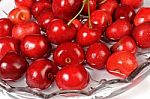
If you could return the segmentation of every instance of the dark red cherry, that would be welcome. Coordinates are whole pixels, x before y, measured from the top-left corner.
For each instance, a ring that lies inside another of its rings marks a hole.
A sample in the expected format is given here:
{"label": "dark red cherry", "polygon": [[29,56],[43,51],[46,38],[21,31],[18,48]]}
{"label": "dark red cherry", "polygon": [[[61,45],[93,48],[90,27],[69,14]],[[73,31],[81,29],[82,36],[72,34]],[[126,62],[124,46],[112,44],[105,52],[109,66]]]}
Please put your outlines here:
{"label": "dark red cherry", "polygon": [[135,8],[135,9],[138,8],[143,4],[144,0],[121,0],[121,4],[124,4],[129,5]]}
{"label": "dark red cherry", "polygon": [[51,85],[55,78],[55,74],[57,73],[56,68],[57,68],[50,60],[46,59],[42,59],[44,58],[36,60],[29,66],[29,67],[26,74],[26,81],[28,86],[32,88],[40,89],[42,90],[47,88]]}
{"label": "dark red cherry", "polygon": [[64,43],[58,46],[54,52],[53,54],[53,58],[56,63],[62,66],[69,64],[81,64],[84,60],[84,52],[81,46],[76,43],[68,42],[70,43]]}
{"label": "dark red cherry", "polygon": [[84,88],[88,85],[89,81],[89,75],[85,68],[84,67],[84,66],[77,64],[71,64],[73,65],[68,65],[63,68],[59,71],[58,72],[56,76],[56,83],[58,87],[62,90],[80,90]]}
{"label": "dark red cherry", "polygon": [[34,1],[35,0],[15,0],[15,4],[18,6],[22,6],[29,7],[29,9],[32,5]]}
{"label": "dark red cherry", "polygon": [[17,80],[23,76],[23,75],[26,71],[28,67],[28,62],[21,56],[14,52],[10,52],[8,53],[1,59],[0,64],[0,78],[3,80],[9,81],[13,81]]}
{"label": "dark red cherry", "polygon": [[89,65],[93,68],[97,69],[101,69],[105,68],[105,65],[109,56],[110,56],[110,51],[108,47],[104,44],[100,42],[99,43],[95,43],[90,46],[87,51],[86,56],[86,60]]}

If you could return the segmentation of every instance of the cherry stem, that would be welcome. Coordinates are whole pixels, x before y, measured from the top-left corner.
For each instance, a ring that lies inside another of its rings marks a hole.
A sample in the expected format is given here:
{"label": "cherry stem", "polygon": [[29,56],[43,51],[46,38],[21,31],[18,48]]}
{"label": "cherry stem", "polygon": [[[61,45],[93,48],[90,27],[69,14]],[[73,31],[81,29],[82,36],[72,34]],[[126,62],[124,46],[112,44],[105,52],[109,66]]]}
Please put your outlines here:
{"label": "cherry stem", "polygon": [[88,11],[89,23],[89,28],[92,28],[91,19],[90,6],[90,0],[86,1],[88,2]]}
{"label": "cherry stem", "polygon": [[84,0],[82,6],[80,10],[77,14],[77,15],[72,18],[67,24],[69,27],[73,21],[80,15],[83,10],[85,5],[87,1],[88,0]]}
{"label": "cherry stem", "polygon": [[106,2],[108,0],[103,0],[98,4],[100,5]]}
{"label": "cherry stem", "polygon": [[2,11],[3,13],[8,16],[8,12],[7,14],[3,9]]}

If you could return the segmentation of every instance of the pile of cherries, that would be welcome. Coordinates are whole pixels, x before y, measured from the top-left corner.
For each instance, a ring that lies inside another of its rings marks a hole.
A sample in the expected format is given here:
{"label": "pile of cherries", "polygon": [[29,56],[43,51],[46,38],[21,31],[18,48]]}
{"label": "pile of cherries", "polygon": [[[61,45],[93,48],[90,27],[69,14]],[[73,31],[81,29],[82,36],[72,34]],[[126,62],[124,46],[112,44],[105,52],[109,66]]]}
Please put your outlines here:
{"label": "pile of cherries", "polygon": [[[15,81],[22,77],[26,72],[26,82],[29,87],[43,90],[47,88],[55,81],[58,87],[63,90],[80,90],[86,87],[90,80],[90,75],[84,66],[87,65],[94,69],[98,69],[101,73],[101,69],[105,69],[110,73],[119,77],[124,78],[128,77],[138,66],[137,60],[135,56],[138,47],[143,48],[150,48],[150,7],[141,7],[143,0],[15,0],[16,6],[13,10],[8,13],[8,18],[1,18],[0,21],[0,79],[7,81]],[[113,45],[107,45],[111,42]]]}

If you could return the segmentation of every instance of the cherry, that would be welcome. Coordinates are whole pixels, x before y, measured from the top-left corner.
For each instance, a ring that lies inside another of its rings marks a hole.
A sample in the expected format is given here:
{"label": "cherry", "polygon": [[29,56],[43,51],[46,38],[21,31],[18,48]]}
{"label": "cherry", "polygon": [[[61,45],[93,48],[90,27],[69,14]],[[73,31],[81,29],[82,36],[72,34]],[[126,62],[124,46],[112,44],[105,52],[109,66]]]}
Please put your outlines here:
{"label": "cherry", "polygon": [[138,25],[146,22],[150,22],[150,8],[146,7],[148,8],[144,7],[142,8],[140,8],[140,9],[135,17],[134,22],[135,26],[139,26]]}
{"label": "cherry", "polygon": [[122,78],[126,78],[138,67],[138,63],[136,57],[135,58],[134,54],[131,53],[126,51],[122,51],[114,53],[108,58],[107,62],[106,67],[106,68],[108,72],[114,75]]}
{"label": "cherry", "polygon": [[76,43],[70,42],[68,43],[64,43],[58,46],[55,50],[53,54],[54,54],[53,57],[54,61],[58,64],[62,66],[69,64],[81,64],[84,60],[84,52],[81,46]]}
{"label": "cherry", "polygon": [[8,18],[1,18],[0,21],[0,37],[10,36],[12,32],[13,24]]}
{"label": "cherry", "polygon": [[78,12],[80,9],[82,4],[82,0],[53,0],[52,4],[52,8],[54,15],[58,17],[59,18],[63,19],[64,20],[69,20],[75,16]]}
{"label": "cherry", "polygon": [[40,34],[40,27],[38,26],[39,25],[34,22],[24,22],[26,23],[21,23],[17,25],[14,26],[12,30],[12,37],[16,38],[17,39],[21,40],[27,35],[36,34]]}
{"label": "cherry", "polygon": [[30,21],[31,16],[30,11],[27,7],[19,7],[14,9],[9,13],[9,15],[8,16],[11,21],[15,24],[17,24]]}
{"label": "cherry", "polygon": [[118,7],[115,13],[115,17],[116,21],[118,19],[126,19],[130,21],[131,22],[133,22],[134,19],[136,14],[132,6],[126,5],[122,5]]}
{"label": "cherry", "polygon": [[23,75],[26,71],[28,67],[28,62],[24,59],[26,58],[24,58],[18,54],[14,52],[10,52],[8,53],[1,59],[0,64],[0,76],[2,80],[10,81],[14,81],[17,80],[23,76]]}
{"label": "cherry", "polygon": [[45,1],[43,2],[47,1],[45,2],[49,1],[53,1],[51,0],[34,0],[34,2],[40,2],[43,1],[41,2]]}
{"label": "cherry", "polygon": [[121,0],[121,4],[124,4],[132,6],[135,8],[139,8],[143,3],[144,0]]}
{"label": "cherry", "polygon": [[11,51],[19,52],[19,41],[11,37],[1,37],[0,40],[0,59],[5,56],[5,54]]}
{"label": "cherry", "polygon": [[80,90],[84,88],[88,85],[89,81],[89,75],[85,68],[81,65],[77,64],[71,64],[73,65],[68,65],[63,68],[59,71],[58,72],[56,76],[56,83],[58,87],[62,90]]}
{"label": "cherry", "polygon": [[15,4],[18,6],[22,6],[29,7],[29,9],[32,5],[34,1],[35,0],[15,0]]}
{"label": "cherry", "polygon": [[50,47],[50,43],[49,45],[48,41],[44,36],[40,35],[28,35],[21,41],[21,45],[20,46],[22,54],[26,56],[31,59],[35,59],[44,57],[44,55],[47,55],[48,51],[49,53]]}
{"label": "cherry", "polygon": [[26,82],[29,87],[38,89],[42,90],[48,88],[52,83],[54,81],[55,75],[56,74],[58,69],[56,71],[56,67],[50,60],[42,58],[42,59],[35,60],[29,67],[26,74]]}
{"label": "cherry", "polygon": [[108,58],[110,55],[110,51],[108,47],[104,44],[100,42],[99,43],[95,43],[90,46],[87,51],[86,56],[86,60],[88,64],[92,67],[96,69],[103,69],[106,63]]}
{"label": "cherry", "polygon": [[116,43],[111,47],[112,52],[125,51],[127,51],[133,53],[133,54],[136,53],[137,49],[137,47],[136,42],[133,40],[134,39],[129,36],[124,36],[126,37],[123,37]]}
{"label": "cherry", "polygon": [[107,28],[106,33],[107,38],[109,38],[111,40],[118,40],[127,35],[131,34],[132,26],[128,20],[124,19],[119,19],[117,20]]}
{"label": "cherry", "polygon": [[56,19],[52,20],[50,24],[48,26],[46,33],[48,37],[49,41],[55,44],[59,44],[64,43],[70,41],[74,39],[76,35],[76,29],[74,25],[72,24],[69,26],[66,24],[65,23],[62,19]]}
{"label": "cherry", "polygon": [[149,44],[150,40],[150,22],[146,22],[148,23],[143,23],[134,28],[132,35],[135,40],[136,41],[138,46],[142,48],[150,48],[150,42]]}
{"label": "cherry", "polygon": [[76,19],[71,23],[75,25],[73,26],[75,26],[77,30],[80,30],[81,26],[82,28],[82,23],[77,19]]}

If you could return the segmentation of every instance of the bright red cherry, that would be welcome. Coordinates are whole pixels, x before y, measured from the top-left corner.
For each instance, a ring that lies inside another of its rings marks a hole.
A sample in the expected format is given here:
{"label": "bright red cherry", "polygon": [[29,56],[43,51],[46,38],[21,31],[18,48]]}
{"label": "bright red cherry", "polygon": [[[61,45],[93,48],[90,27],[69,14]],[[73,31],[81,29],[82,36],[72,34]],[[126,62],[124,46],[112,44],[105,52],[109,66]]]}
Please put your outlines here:
{"label": "bright red cherry", "polygon": [[0,78],[3,80],[9,81],[13,81],[17,80],[23,76],[23,75],[26,71],[28,67],[28,62],[21,56],[14,52],[10,52],[8,53],[1,59],[0,64]]}
{"label": "bright red cherry", "polygon": [[47,34],[49,41],[55,44],[59,44],[64,43],[70,41],[74,39],[76,35],[76,29],[74,25],[72,23],[69,27],[62,19],[54,19],[54,21],[53,19],[49,25],[48,25],[46,34]]}
{"label": "bright red cherry", "polygon": [[135,17],[134,22],[135,26],[137,26],[141,24],[146,22],[150,22],[150,8],[146,7],[148,8],[144,7],[142,8],[140,8],[140,9]]}
{"label": "bright red cherry", "polygon": [[58,17],[59,18],[63,19],[64,20],[69,20],[77,14],[81,7],[82,3],[83,0],[53,0],[52,4],[52,8],[54,15]]}
{"label": "bright red cherry", "polygon": [[47,1],[45,2],[49,1],[53,1],[51,0],[34,0],[34,2],[40,2],[43,1],[41,2],[45,1],[43,2]]}
{"label": "bright red cherry", "polygon": [[128,20],[124,19],[119,19],[117,20],[107,28],[106,33],[107,38],[109,38],[111,40],[118,40],[127,35],[131,34],[132,30],[131,32],[132,29],[132,26]]}
{"label": "bright red cherry", "polygon": [[121,0],[121,4],[124,4],[132,6],[135,8],[139,8],[143,3],[144,0]]}
{"label": "bright red cherry", "polygon": [[15,24],[23,23],[26,22],[30,21],[31,16],[29,8],[25,7],[20,7],[13,9],[9,14],[8,16],[11,21]]}
{"label": "bright red cherry", "polygon": [[38,24],[34,22],[27,22],[19,24],[18,24],[13,27],[12,32],[12,37],[16,38],[17,39],[21,40],[27,35],[36,34],[40,34],[40,28]]}
{"label": "bright red cherry", "polygon": [[58,64],[62,66],[70,64],[81,64],[84,60],[84,52],[81,46],[76,43],[70,42],[68,43],[64,43],[58,46],[54,52],[53,57],[54,61]]}
{"label": "bright red cherry", "polygon": [[137,47],[136,42],[133,40],[134,39],[129,36],[124,36],[126,37],[123,37],[116,43],[111,47],[112,52],[125,51],[127,51],[133,53],[133,54],[136,53],[137,49]]}
{"label": "bright red cherry", "polygon": [[89,65],[93,68],[98,69],[103,69],[104,68],[108,58],[110,55],[110,51],[108,47],[104,44],[100,42],[99,43],[95,43],[90,46],[87,51],[86,56],[86,60]]}
{"label": "bright red cherry", "polygon": [[49,52],[50,48],[51,45],[50,45],[48,41],[44,36],[40,35],[28,35],[21,41],[21,45],[20,46],[22,54],[31,59],[35,59],[44,57]]}
{"label": "bright red cherry", "polygon": [[76,19],[71,23],[75,25],[73,26],[75,26],[77,30],[80,30],[81,26],[82,28],[82,23],[77,19]]}
{"label": "bright red cherry", "polygon": [[34,1],[35,0],[15,0],[15,4],[18,6],[22,6],[29,7],[29,9],[32,5]]}
{"label": "bright red cherry", "polygon": [[1,18],[0,21],[0,37],[11,36],[13,25],[13,23],[7,18]]}
{"label": "bright red cherry", "polygon": [[73,65],[68,65],[63,68],[59,71],[58,72],[56,76],[56,83],[58,87],[62,90],[80,90],[84,88],[88,85],[89,81],[89,75],[85,68],[84,67],[84,66],[77,64],[71,64]]}
{"label": "bright red cherry", "polygon": [[126,51],[122,51],[114,53],[108,58],[108,60],[106,66],[107,71],[112,74],[119,77],[123,78],[127,78],[138,66],[138,63],[136,57],[135,58],[134,54],[131,53]]}
{"label": "bright red cherry", "polygon": [[148,23],[143,23],[134,28],[132,35],[135,40],[136,41],[138,46],[142,48],[150,48],[150,42],[149,44],[150,40],[150,22],[146,22]]}
{"label": "bright red cherry", "polygon": [[[47,59],[42,59],[44,58],[36,60],[29,66],[29,67],[26,74],[26,80],[27,84],[29,87],[38,89],[42,90],[48,88],[52,83],[54,81],[55,75],[56,74],[58,69],[51,61]],[[57,68],[57,70],[55,69]]]}

